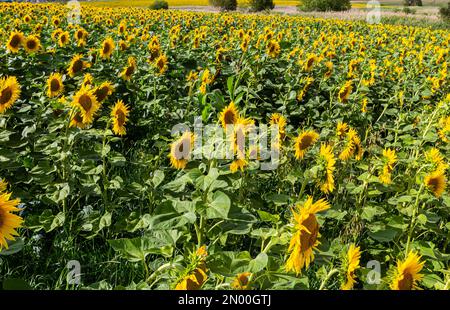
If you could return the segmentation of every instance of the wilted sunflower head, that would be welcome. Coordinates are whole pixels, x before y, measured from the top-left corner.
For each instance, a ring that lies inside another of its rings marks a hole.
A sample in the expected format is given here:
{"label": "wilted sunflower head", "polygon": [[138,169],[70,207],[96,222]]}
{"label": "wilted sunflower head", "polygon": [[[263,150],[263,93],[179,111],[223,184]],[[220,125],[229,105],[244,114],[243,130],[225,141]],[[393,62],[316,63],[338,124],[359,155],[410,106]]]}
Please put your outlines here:
{"label": "wilted sunflower head", "polygon": [[24,42],[25,41],[24,36],[22,32],[15,31],[13,32],[12,32],[9,38],[7,45],[7,49],[14,53],[16,53],[18,52],[20,47]]}
{"label": "wilted sunflower head", "polygon": [[29,35],[31,36],[26,37],[23,44],[25,49],[28,53],[33,53],[37,52],[40,48],[40,41],[38,37],[34,35]]}
{"label": "wilted sunflower head", "polygon": [[12,106],[20,96],[21,91],[20,89],[20,85],[15,77],[11,76],[11,77],[0,78],[0,114],[3,114],[7,110],[12,107]]}
{"label": "wilted sunflower head", "polygon": [[59,73],[54,73],[48,78],[47,83],[47,93],[50,98],[55,97],[59,95],[63,92],[64,88],[64,87],[62,79],[62,75]]}

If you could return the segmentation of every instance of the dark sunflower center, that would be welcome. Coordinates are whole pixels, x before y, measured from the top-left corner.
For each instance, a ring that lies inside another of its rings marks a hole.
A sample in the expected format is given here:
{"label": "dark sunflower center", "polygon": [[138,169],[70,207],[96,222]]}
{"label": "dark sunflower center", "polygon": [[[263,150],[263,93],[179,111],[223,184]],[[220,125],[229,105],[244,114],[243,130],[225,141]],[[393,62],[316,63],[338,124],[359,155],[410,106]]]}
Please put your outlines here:
{"label": "dark sunflower center", "polygon": [[127,76],[131,76],[134,72],[134,67],[132,66],[128,66],[130,67],[127,67],[125,74]]}
{"label": "dark sunflower center", "polygon": [[224,115],[224,118],[225,124],[234,124],[235,122],[236,117],[235,116],[234,112],[230,110],[231,111],[226,111]]}
{"label": "dark sunflower center", "polygon": [[84,34],[80,31],[78,31],[76,35],[76,36],[78,40],[82,39],[83,35]]}
{"label": "dark sunflower center", "polygon": [[302,136],[300,147],[300,149],[304,150],[305,149],[309,147],[312,143],[312,137],[308,135],[303,137]]}
{"label": "dark sunflower center", "polygon": [[26,42],[27,46],[30,50],[34,50],[36,48],[37,44],[34,40],[30,40]]}
{"label": "dark sunflower center", "polygon": [[12,88],[8,87],[1,91],[0,96],[0,105],[3,105],[10,101],[10,98],[11,100],[13,94],[11,89]]}
{"label": "dark sunflower center", "polygon": [[67,38],[64,34],[61,38],[61,41],[62,43],[66,43],[67,39]]}
{"label": "dark sunflower center", "polygon": [[439,180],[436,178],[432,178],[428,181],[428,185],[432,187],[433,189],[437,188],[439,184]]}
{"label": "dark sunflower center", "polygon": [[80,105],[82,106],[85,111],[90,111],[92,107],[92,101],[89,95],[83,94],[84,95],[80,96],[79,101]]}
{"label": "dark sunflower center", "polygon": [[60,87],[60,84],[58,80],[56,79],[52,79],[50,83],[50,88],[52,92],[54,92],[59,91]]}
{"label": "dark sunflower center", "polygon": [[108,92],[108,88],[106,87],[101,87],[103,88],[99,88],[95,93],[96,96],[98,101],[100,101],[100,102],[106,99]]}
{"label": "dark sunflower center", "polygon": [[183,143],[180,143],[178,147],[178,149],[179,153],[183,153],[184,149],[184,147]]}
{"label": "dark sunflower center", "polygon": [[301,247],[301,251],[303,252],[307,250],[312,248],[315,244],[317,239],[319,227],[316,218],[314,214],[311,214],[303,223],[303,224],[307,229],[310,233],[303,231],[300,237]]}
{"label": "dark sunflower center", "polygon": [[119,110],[116,115],[117,117],[118,124],[119,126],[123,126],[125,122],[125,118],[126,118],[124,113],[122,112],[124,111]]}
{"label": "dark sunflower center", "polygon": [[107,44],[104,44],[103,48],[103,52],[104,54],[108,54],[110,52],[111,48],[109,43],[105,43]]}
{"label": "dark sunflower center", "polygon": [[79,59],[77,60],[73,63],[72,69],[73,73],[76,73],[82,70],[83,66],[83,64],[82,60]]}
{"label": "dark sunflower center", "polygon": [[12,48],[17,48],[19,45],[21,41],[21,39],[19,35],[15,35],[11,38],[10,42],[10,46],[14,47]]}
{"label": "dark sunflower center", "polygon": [[309,68],[313,65],[314,59],[312,58],[310,59],[309,59],[307,63],[307,67]]}
{"label": "dark sunflower center", "polygon": [[242,286],[246,286],[248,283],[248,277],[244,275],[242,276],[240,276],[239,281],[241,285]]}
{"label": "dark sunflower center", "polygon": [[413,278],[411,274],[410,273],[406,273],[403,278],[403,279],[399,281],[398,286],[400,290],[411,290],[413,287]]}
{"label": "dark sunflower center", "polygon": [[82,123],[83,119],[82,120],[82,116],[79,112],[75,114],[74,118],[75,122],[80,123]]}

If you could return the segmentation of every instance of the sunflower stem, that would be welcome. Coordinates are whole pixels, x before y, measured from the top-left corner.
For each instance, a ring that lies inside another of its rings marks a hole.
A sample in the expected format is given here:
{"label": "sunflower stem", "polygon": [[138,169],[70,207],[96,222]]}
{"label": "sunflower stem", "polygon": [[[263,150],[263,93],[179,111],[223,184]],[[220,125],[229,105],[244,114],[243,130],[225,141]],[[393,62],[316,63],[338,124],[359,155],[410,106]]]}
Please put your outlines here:
{"label": "sunflower stem", "polygon": [[411,218],[409,230],[408,235],[407,242],[405,250],[405,257],[407,257],[409,252],[410,244],[412,240],[412,237],[415,223],[415,219],[418,211],[419,199],[424,186],[422,183],[421,186],[417,194],[416,199],[414,206],[413,211]]}
{"label": "sunflower stem", "polygon": [[331,277],[335,274],[339,272],[339,270],[337,269],[334,269],[330,270],[330,271],[322,282],[319,288],[319,290],[323,290],[326,284]]}

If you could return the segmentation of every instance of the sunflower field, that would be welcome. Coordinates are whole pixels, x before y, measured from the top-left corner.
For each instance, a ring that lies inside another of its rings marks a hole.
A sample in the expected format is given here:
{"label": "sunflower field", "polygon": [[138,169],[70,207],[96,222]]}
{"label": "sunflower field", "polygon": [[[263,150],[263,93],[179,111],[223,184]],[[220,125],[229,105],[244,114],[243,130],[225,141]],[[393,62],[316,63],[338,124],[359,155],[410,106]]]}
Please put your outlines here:
{"label": "sunflower field", "polygon": [[[450,144],[450,90],[448,74],[450,31],[294,16],[228,13],[217,14],[176,11],[154,11],[137,8],[100,8],[82,4],[78,21],[69,7],[61,4],[0,3],[0,281],[5,289],[9,283],[35,289],[202,289],[206,290],[259,289],[376,289],[381,290],[450,289],[450,198],[448,187]],[[232,148],[231,157],[198,156],[218,141],[195,132],[194,127],[199,122],[233,130],[226,133],[234,142],[237,134],[249,138],[248,126],[265,127],[279,155],[272,169],[263,169],[267,156],[257,146],[248,150]],[[172,134],[175,125],[188,129]],[[269,133],[270,128],[278,128],[276,134]]]}

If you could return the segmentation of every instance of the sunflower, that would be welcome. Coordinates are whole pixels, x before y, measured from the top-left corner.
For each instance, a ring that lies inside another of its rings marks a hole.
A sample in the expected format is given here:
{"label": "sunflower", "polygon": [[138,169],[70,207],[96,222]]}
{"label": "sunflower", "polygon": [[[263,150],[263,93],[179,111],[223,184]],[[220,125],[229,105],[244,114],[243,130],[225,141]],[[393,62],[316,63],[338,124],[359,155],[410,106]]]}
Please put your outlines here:
{"label": "sunflower", "polygon": [[83,124],[90,124],[93,122],[93,118],[96,112],[99,110],[100,106],[94,93],[94,90],[89,87],[82,87],[75,95],[72,102],[72,106],[78,108],[83,120]]}
{"label": "sunflower", "polygon": [[252,277],[252,273],[248,272],[242,272],[244,273],[239,273],[235,278],[231,284],[231,286],[233,289],[240,290],[247,290],[249,286],[251,275]]}
{"label": "sunflower", "polygon": [[34,35],[29,35],[31,36],[26,37],[23,44],[25,49],[28,53],[33,53],[37,52],[40,48],[40,41],[38,37]]}
{"label": "sunflower", "polygon": [[50,98],[58,96],[64,91],[64,86],[62,80],[62,75],[59,73],[54,73],[48,78],[47,83],[47,94]]}
{"label": "sunflower", "polygon": [[198,290],[201,288],[208,278],[207,273],[206,275],[207,270],[206,261],[207,254],[206,247],[202,245],[191,257],[191,264],[186,269],[182,278],[177,283],[174,290]]}
{"label": "sunflower", "polygon": [[347,81],[340,89],[338,94],[338,98],[339,102],[346,103],[352,91],[352,81]]}
{"label": "sunflower", "polygon": [[185,132],[181,137],[174,141],[171,145],[169,157],[171,163],[174,168],[179,169],[184,169],[186,166],[192,150],[194,143],[194,135],[189,132]]}
{"label": "sunflower", "polygon": [[12,76],[10,77],[0,78],[0,114],[3,114],[7,110],[12,107],[13,104],[19,99],[21,91],[20,85],[17,81],[16,77]]}
{"label": "sunflower", "polygon": [[82,55],[78,54],[71,59],[68,70],[68,75],[71,77],[73,77],[84,69],[88,67],[88,64],[84,61],[82,59]]}
{"label": "sunflower", "polygon": [[360,143],[360,139],[355,129],[351,128],[347,131],[346,138],[346,143],[344,148],[339,156],[339,159],[343,160],[347,160],[354,155],[356,150],[358,150],[357,159],[361,158],[362,154],[358,154],[362,152],[362,149]]}
{"label": "sunflower", "polygon": [[239,170],[243,172],[245,167],[249,164],[248,163],[245,159],[238,158],[233,161],[230,166],[230,171],[233,173],[237,172]]}
{"label": "sunflower", "polygon": [[66,30],[65,32],[60,33],[58,39],[58,45],[61,47],[63,47],[69,43],[69,34]]}
{"label": "sunflower", "polygon": [[7,49],[14,53],[17,53],[19,50],[20,46],[24,43],[25,39],[23,33],[21,32],[15,31],[13,32],[12,32],[9,38],[7,45]]}
{"label": "sunflower", "polygon": [[90,73],[86,73],[84,76],[82,84],[82,86],[92,86],[94,82],[94,78],[93,77]]}
{"label": "sunflower", "polygon": [[270,125],[278,125],[279,138],[282,140],[285,136],[285,130],[287,122],[286,123],[286,118],[282,115],[278,113],[275,113],[271,115],[270,121]]}
{"label": "sunflower", "polygon": [[318,60],[318,57],[314,54],[308,54],[308,56],[306,60],[303,65],[303,69],[308,72],[310,72],[312,69],[314,65]]}
{"label": "sunflower", "polygon": [[219,120],[223,128],[226,129],[228,125],[235,125],[238,121],[239,117],[239,113],[236,107],[235,108],[235,103],[232,101],[227,107],[223,109],[221,113],[219,115]]}
{"label": "sunflower", "polygon": [[351,244],[349,248],[347,253],[346,258],[344,265],[345,275],[346,273],[346,279],[344,283],[342,284],[341,289],[344,290],[351,290],[356,282],[354,272],[355,274],[356,269],[360,268],[360,255],[361,257],[360,247],[357,247],[353,244]]}
{"label": "sunflower", "polygon": [[342,139],[343,138],[345,137],[349,129],[349,128],[348,124],[344,122],[344,123],[340,121],[341,122],[338,122],[336,129],[336,133],[338,137]]}
{"label": "sunflower", "polygon": [[426,151],[425,156],[426,160],[433,164],[435,168],[435,171],[445,171],[448,167],[447,162],[446,164],[444,158],[440,152],[437,148],[432,148],[427,152]]}
{"label": "sunflower", "polygon": [[164,73],[168,68],[168,61],[167,57],[163,54],[162,54],[155,60],[154,64],[157,69],[159,74],[164,74]]}
{"label": "sunflower", "polygon": [[109,59],[114,51],[115,47],[115,44],[112,38],[109,37],[102,42],[102,46],[100,50],[100,56],[104,59]]}
{"label": "sunflower", "polygon": [[77,127],[81,129],[85,128],[86,126],[87,125],[83,123],[83,118],[81,112],[77,111],[76,111],[71,118],[71,120],[69,126],[70,127]]}
{"label": "sunflower", "polygon": [[296,138],[294,146],[295,150],[295,157],[298,159],[303,159],[307,149],[313,145],[318,139],[320,135],[316,132],[312,130],[309,130],[305,131],[305,130],[300,133],[300,135]]}
{"label": "sunflower", "polygon": [[331,75],[333,71],[333,66],[334,66],[332,62],[330,61],[329,61],[325,63],[325,67],[326,66],[328,70],[327,71],[324,75],[325,78],[329,78]]}
{"label": "sunflower", "polygon": [[269,56],[273,58],[277,58],[280,53],[281,49],[279,43],[275,40],[270,40],[267,45],[267,49],[266,51]]}
{"label": "sunflower", "polygon": [[445,174],[443,170],[437,170],[425,176],[424,181],[424,182],[428,189],[432,191],[434,195],[438,198],[441,197],[444,192],[446,188],[446,179]]}
{"label": "sunflower", "polygon": [[0,252],[3,247],[8,248],[7,240],[15,240],[14,236],[18,236],[16,229],[20,227],[23,221],[23,220],[20,216],[10,213],[19,211],[19,208],[16,207],[20,203],[19,199],[10,200],[11,193],[2,193],[0,196]]}
{"label": "sunflower", "polygon": [[321,243],[317,240],[320,236],[319,229],[319,225],[315,214],[330,208],[330,204],[323,199],[313,202],[313,197],[308,197],[306,201],[303,205],[298,205],[291,210],[293,215],[292,219],[294,230],[288,249],[288,258],[285,265],[286,272],[295,271],[298,275],[304,267],[308,267],[310,263],[314,260],[314,249]]}
{"label": "sunflower", "polygon": [[88,33],[82,28],[80,28],[76,30],[74,36],[77,41],[82,41],[86,40],[87,36]]}
{"label": "sunflower", "polygon": [[136,61],[134,57],[129,57],[128,60],[128,66],[124,68],[120,75],[124,80],[129,81],[136,70]]}
{"label": "sunflower", "polygon": [[326,144],[322,144],[320,150],[319,157],[325,164],[325,180],[319,183],[321,191],[327,194],[333,192],[334,188],[334,180],[333,173],[335,169],[335,164],[336,160],[333,154],[331,145]]}
{"label": "sunflower", "polygon": [[384,150],[383,151],[383,157],[384,163],[381,174],[379,176],[380,181],[384,184],[389,184],[392,182],[391,179],[391,174],[393,170],[395,162],[397,161],[397,157],[395,151],[396,150],[386,149]]}
{"label": "sunflower", "polygon": [[107,97],[111,95],[113,93],[114,89],[113,85],[109,82],[104,82],[99,86],[94,89],[94,94],[97,99],[98,102],[100,103],[107,99]]}
{"label": "sunflower", "polygon": [[8,183],[3,179],[0,179],[0,193],[4,193],[2,192],[6,191]]}
{"label": "sunflower", "polygon": [[392,283],[390,285],[391,290],[408,290],[417,289],[417,282],[421,280],[424,276],[419,272],[423,269],[424,262],[420,262],[421,257],[417,254],[413,252],[410,252],[407,257],[404,261],[398,260],[396,269],[394,271]]}
{"label": "sunflower", "polygon": [[126,134],[126,130],[125,125],[128,119],[129,111],[129,110],[128,106],[124,104],[122,100],[119,100],[115,105],[112,110],[111,115],[113,123],[113,132],[118,135],[122,135],[121,136]]}

